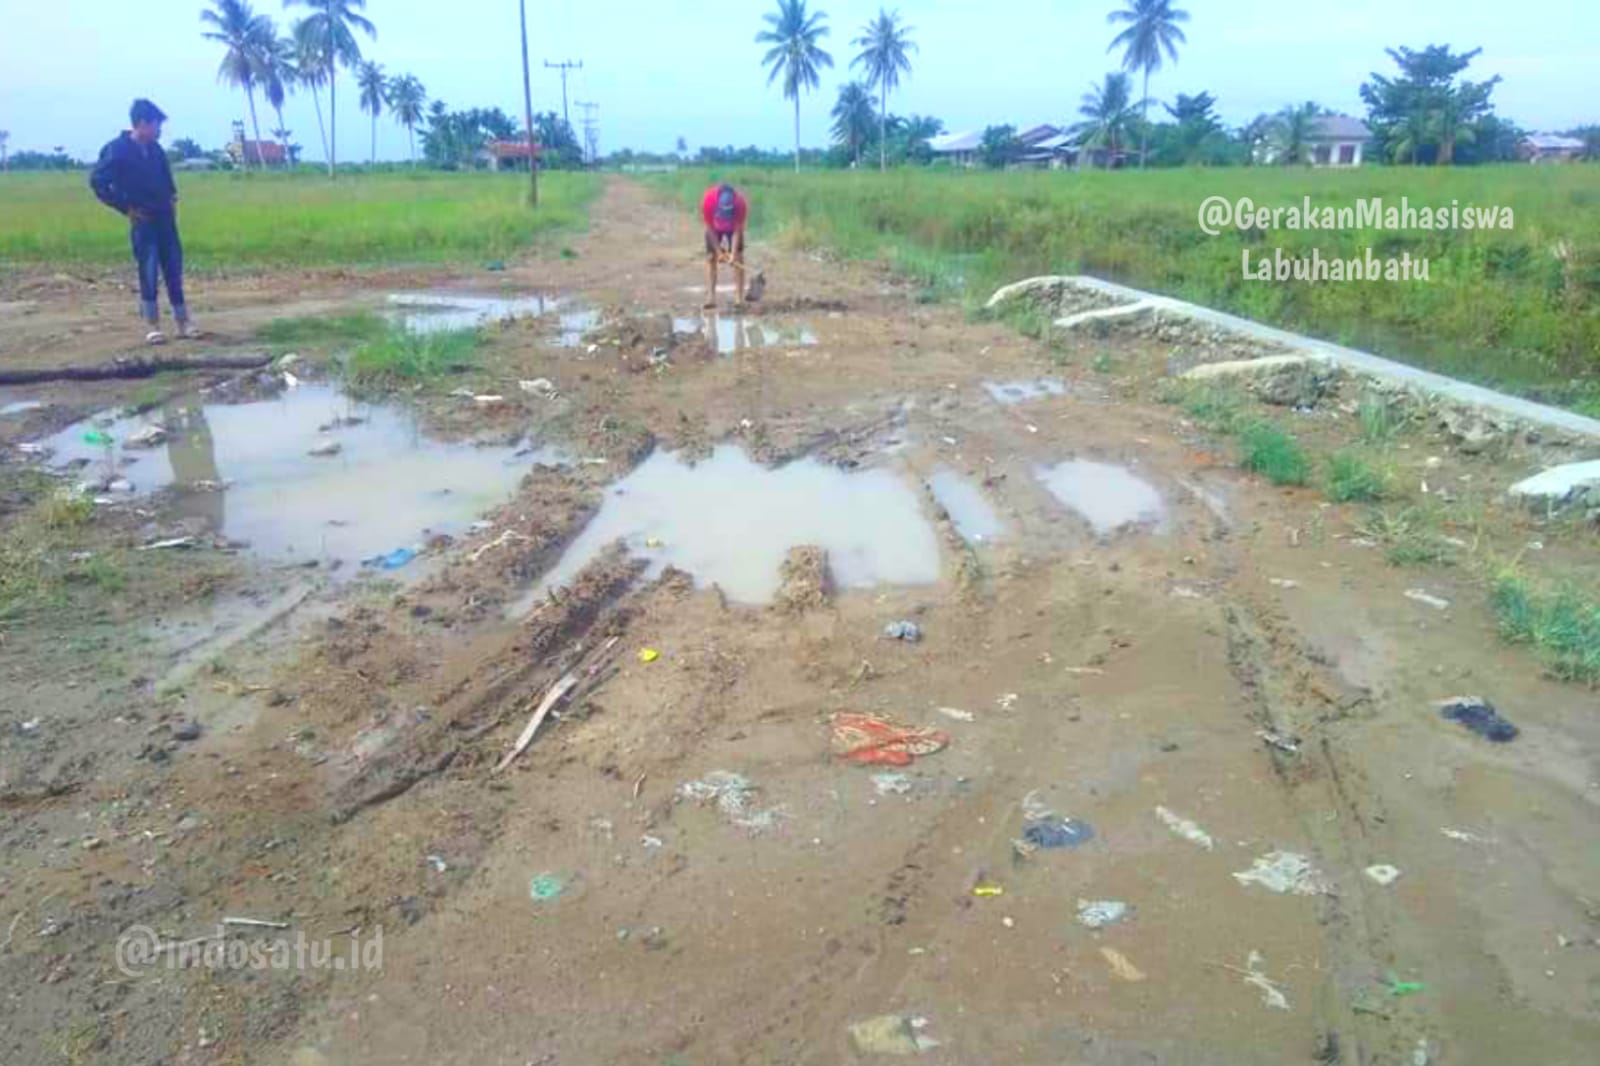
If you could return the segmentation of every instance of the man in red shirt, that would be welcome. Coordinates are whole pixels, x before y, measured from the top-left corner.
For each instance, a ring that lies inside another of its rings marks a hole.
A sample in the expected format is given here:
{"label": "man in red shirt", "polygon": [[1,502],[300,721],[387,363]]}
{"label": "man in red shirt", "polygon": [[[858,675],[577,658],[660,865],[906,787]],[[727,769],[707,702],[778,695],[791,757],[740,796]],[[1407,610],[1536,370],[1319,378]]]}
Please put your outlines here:
{"label": "man in red shirt", "polygon": [[729,183],[720,183],[707,188],[702,201],[702,215],[705,226],[705,246],[707,258],[707,291],[704,309],[716,309],[718,263],[725,260],[732,265],[736,283],[736,303],[742,306],[745,298],[745,233],[749,202]]}

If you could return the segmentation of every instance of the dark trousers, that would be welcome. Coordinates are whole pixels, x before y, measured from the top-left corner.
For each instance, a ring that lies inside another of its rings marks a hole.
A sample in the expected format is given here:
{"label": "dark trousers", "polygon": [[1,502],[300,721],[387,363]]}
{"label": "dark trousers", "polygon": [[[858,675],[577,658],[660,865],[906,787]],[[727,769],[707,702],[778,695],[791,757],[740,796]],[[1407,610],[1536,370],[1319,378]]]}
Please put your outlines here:
{"label": "dark trousers", "polygon": [[180,325],[188,320],[183,287],[183,254],[175,217],[172,213],[150,215],[131,224],[131,245],[138,272],[140,295],[140,314],[148,322],[154,324],[159,320],[158,299],[158,281],[164,277],[173,316]]}

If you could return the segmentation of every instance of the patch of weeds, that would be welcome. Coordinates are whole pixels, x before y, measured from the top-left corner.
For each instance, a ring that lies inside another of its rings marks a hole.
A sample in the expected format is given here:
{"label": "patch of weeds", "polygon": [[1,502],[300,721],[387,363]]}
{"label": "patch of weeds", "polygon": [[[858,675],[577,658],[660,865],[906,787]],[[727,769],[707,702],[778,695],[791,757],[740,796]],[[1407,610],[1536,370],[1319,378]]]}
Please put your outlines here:
{"label": "patch of weeds", "polygon": [[345,373],[353,385],[364,388],[383,388],[405,383],[418,383],[477,366],[481,336],[477,330],[451,331],[417,335],[390,328],[383,337],[363,344],[352,353],[345,365]]}
{"label": "patch of weeds", "polygon": [[58,532],[82,528],[88,525],[94,514],[94,504],[91,499],[78,493],[63,489],[48,496],[38,506],[38,518],[46,529]]}
{"label": "patch of weeds", "polygon": [[309,316],[278,319],[268,323],[257,331],[257,339],[277,348],[296,348],[300,347],[343,349],[382,339],[391,329],[391,325],[372,312],[358,312],[352,314],[328,316]]}
{"label": "patch of weeds", "polygon": [[559,257],[563,260],[575,260],[579,258],[579,253],[570,247],[563,246],[559,253]]}
{"label": "patch of weeds", "polygon": [[1385,474],[1368,463],[1365,458],[1351,450],[1343,450],[1333,454],[1328,461],[1327,497],[1334,502],[1379,502],[1389,494],[1389,480]]}
{"label": "patch of weeds", "polygon": [[1359,405],[1357,415],[1363,442],[1370,446],[1380,446],[1392,440],[1403,426],[1405,419],[1392,405],[1379,398],[1367,397]]}
{"label": "patch of weeds", "polygon": [[1245,427],[1240,434],[1241,454],[1240,464],[1245,470],[1262,475],[1276,486],[1304,485],[1309,482],[1312,470],[1311,457],[1295,438],[1271,423],[1259,422]]}
{"label": "patch of weeds", "polygon": [[1600,684],[1600,604],[1571,586],[1548,591],[1535,588],[1520,574],[1508,569],[1496,577],[1489,600],[1502,637],[1509,642],[1531,646],[1559,678],[1591,685]]}
{"label": "patch of weeds", "polygon": [[124,405],[123,409],[126,414],[134,415],[141,414],[159,407],[166,402],[175,387],[177,374],[163,373],[142,384],[131,393]]}
{"label": "patch of weeds", "polygon": [[1169,395],[1174,397],[1170,402],[1177,402],[1189,418],[1211,431],[1224,434],[1236,433],[1244,424],[1244,395],[1237,390],[1218,383],[1204,383],[1197,385],[1176,382]]}
{"label": "patch of weeds", "polygon": [[1101,352],[1094,357],[1091,363],[1091,367],[1095,372],[1103,374],[1109,373],[1113,370],[1115,365],[1113,357],[1108,352]]}
{"label": "patch of weeds", "polygon": [[1384,548],[1389,564],[1399,567],[1441,565],[1453,565],[1455,561],[1451,546],[1434,531],[1432,518],[1420,507],[1408,507],[1396,510],[1372,510],[1356,528],[1358,534],[1374,541]]}

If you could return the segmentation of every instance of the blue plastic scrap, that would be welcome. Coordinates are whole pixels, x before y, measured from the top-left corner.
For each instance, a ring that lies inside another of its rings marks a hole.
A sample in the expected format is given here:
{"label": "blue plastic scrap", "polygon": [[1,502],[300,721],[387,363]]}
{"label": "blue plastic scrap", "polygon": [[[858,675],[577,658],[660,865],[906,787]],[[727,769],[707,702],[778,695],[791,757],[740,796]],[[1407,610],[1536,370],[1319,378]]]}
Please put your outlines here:
{"label": "blue plastic scrap", "polygon": [[1023,838],[1028,843],[1041,848],[1076,848],[1094,839],[1096,834],[1094,828],[1088,823],[1077,819],[1048,817],[1030,821],[1024,829]]}
{"label": "blue plastic scrap", "polygon": [[370,557],[362,561],[362,566],[386,570],[395,570],[403,567],[410,563],[419,554],[415,548],[399,548],[389,553]]}

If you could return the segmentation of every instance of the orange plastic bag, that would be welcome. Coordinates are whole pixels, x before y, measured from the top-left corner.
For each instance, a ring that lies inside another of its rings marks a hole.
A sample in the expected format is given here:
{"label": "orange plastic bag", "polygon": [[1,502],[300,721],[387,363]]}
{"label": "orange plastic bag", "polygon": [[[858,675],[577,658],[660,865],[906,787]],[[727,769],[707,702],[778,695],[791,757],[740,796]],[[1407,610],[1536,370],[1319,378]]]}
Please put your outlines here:
{"label": "orange plastic bag", "polygon": [[836,755],[856,764],[903,767],[911,764],[915,757],[929,755],[944,749],[949,743],[949,734],[933,729],[906,725],[885,717],[857,712],[838,712],[832,716],[831,748]]}

